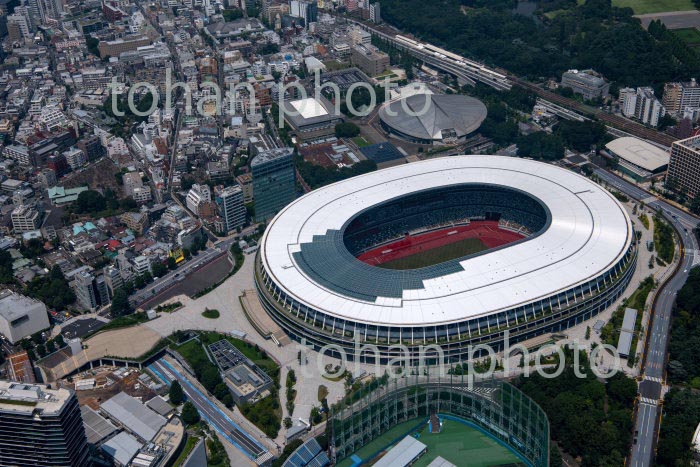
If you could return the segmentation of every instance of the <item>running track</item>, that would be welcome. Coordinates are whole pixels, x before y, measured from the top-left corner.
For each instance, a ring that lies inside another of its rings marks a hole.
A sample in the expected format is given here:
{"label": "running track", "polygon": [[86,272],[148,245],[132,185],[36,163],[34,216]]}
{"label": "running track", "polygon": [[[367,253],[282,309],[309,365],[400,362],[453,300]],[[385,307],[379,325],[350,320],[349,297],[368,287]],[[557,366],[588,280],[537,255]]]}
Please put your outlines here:
{"label": "running track", "polygon": [[523,239],[524,235],[508,230],[500,229],[497,221],[479,221],[465,225],[450,227],[414,236],[408,236],[392,243],[372,249],[357,257],[362,261],[370,265],[384,264],[396,260],[472,238],[477,238],[489,249],[499,247]]}

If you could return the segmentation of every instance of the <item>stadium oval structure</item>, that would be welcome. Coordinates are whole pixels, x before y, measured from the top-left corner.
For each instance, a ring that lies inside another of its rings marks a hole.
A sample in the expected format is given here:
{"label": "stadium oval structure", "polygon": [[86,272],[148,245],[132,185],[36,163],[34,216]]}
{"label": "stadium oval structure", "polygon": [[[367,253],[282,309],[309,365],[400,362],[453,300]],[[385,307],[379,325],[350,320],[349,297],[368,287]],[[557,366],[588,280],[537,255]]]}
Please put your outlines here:
{"label": "stadium oval structure", "polygon": [[464,139],[478,129],[487,115],[487,109],[481,101],[472,97],[454,94],[450,95],[420,94],[414,94],[385,104],[380,108],[379,113],[380,122],[385,131],[400,138],[417,143],[425,144]]}
{"label": "stadium oval structure", "polygon": [[[469,345],[488,344],[497,351],[502,350],[506,331],[510,344],[550,332],[557,332],[588,319],[610,306],[625,290],[634,272],[637,255],[632,224],[624,208],[610,193],[588,179],[560,167],[523,159],[494,156],[457,156],[412,163],[366,174],[312,191],[287,206],[267,226],[256,261],[256,286],[264,309],[290,336],[319,348],[331,343],[341,347],[351,358],[375,362],[375,354],[353,355],[358,344],[376,344],[381,362],[405,355],[405,350],[394,348],[398,344],[406,345],[414,360],[422,346],[437,345],[451,361],[466,358]],[[452,237],[475,231],[489,249],[455,257],[428,257],[440,248],[422,250],[423,238],[437,238],[437,242],[448,243]],[[386,264],[370,264],[397,251],[410,251],[427,260],[421,267],[389,269]],[[494,246],[486,243],[493,237],[509,239]]]}

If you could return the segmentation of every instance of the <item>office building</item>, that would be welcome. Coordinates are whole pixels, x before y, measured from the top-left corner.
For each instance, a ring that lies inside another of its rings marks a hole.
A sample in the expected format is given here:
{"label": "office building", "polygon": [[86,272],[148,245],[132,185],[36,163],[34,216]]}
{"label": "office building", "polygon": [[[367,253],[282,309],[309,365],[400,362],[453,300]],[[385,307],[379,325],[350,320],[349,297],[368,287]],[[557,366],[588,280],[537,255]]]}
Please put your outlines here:
{"label": "office building", "polygon": [[369,20],[375,23],[382,23],[381,14],[380,2],[374,2],[376,3],[371,3],[369,6]]}
{"label": "office building", "polygon": [[666,111],[676,116],[681,116],[686,109],[695,109],[700,108],[700,86],[694,78],[687,82],[676,82],[666,83],[664,87],[664,92],[662,100],[663,105]]}
{"label": "office building", "polygon": [[100,57],[119,57],[120,53],[137,50],[140,47],[150,45],[151,41],[147,36],[139,35],[135,35],[121,38],[111,41],[100,41],[99,46]]}
{"label": "office building", "polygon": [[104,275],[101,274],[96,276],[87,271],[80,271],[75,275],[73,280],[70,284],[76,295],[77,302],[84,308],[90,310],[94,310],[102,306],[108,305],[111,301],[107,281]]}
{"label": "office building", "polygon": [[11,217],[14,233],[19,234],[35,230],[39,228],[41,219],[39,212],[31,206],[23,205],[19,205],[11,212]]}
{"label": "office building", "polygon": [[305,26],[308,27],[309,23],[316,22],[318,18],[318,6],[315,1],[297,0],[291,0],[290,5],[290,15],[294,17],[302,18]]}
{"label": "office building", "polygon": [[253,180],[253,188],[255,200],[255,218],[258,223],[271,218],[280,210],[295,199],[296,185],[296,176],[293,162],[294,152],[293,148],[285,147],[262,152],[252,160],[251,165]]}
{"label": "office building", "polygon": [[0,381],[0,467],[86,467],[90,465],[89,452],[79,404],[74,392],[68,389],[50,389],[44,385]]}
{"label": "office building", "polygon": [[624,88],[620,90],[620,103],[622,114],[629,118],[635,118],[643,123],[654,127],[658,126],[660,118],[664,116],[666,112],[661,102],[655,97],[653,88],[649,87],[638,87],[636,90],[631,88]]}
{"label": "office building", "polygon": [[672,143],[670,160],[668,168],[666,180],[667,186],[679,192],[685,192],[690,199],[700,196],[700,136],[694,136],[689,138]]}
{"label": "office building", "polygon": [[245,224],[246,214],[246,209],[244,203],[244,198],[242,188],[237,185],[227,187],[221,186],[215,187],[215,199],[219,208],[220,214],[224,221],[225,232],[230,233],[241,227]]}
{"label": "office building", "polygon": [[359,44],[352,48],[351,57],[351,64],[358,67],[362,71],[371,76],[375,76],[384,72],[390,65],[390,59],[388,55],[372,45],[368,44]]}
{"label": "office building", "polygon": [[186,199],[186,203],[189,210],[196,215],[199,215],[199,208],[201,204],[211,201],[211,192],[209,186],[204,184],[193,184],[187,195]]}
{"label": "office building", "polygon": [[249,173],[244,173],[235,178],[236,180],[241,187],[243,192],[244,203],[249,203],[253,201],[253,190],[252,175]]}
{"label": "office building", "polygon": [[568,87],[572,89],[574,93],[582,95],[584,99],[591,100],[598,98],[602,98],[608,95],[610,85],[602,75],[592,70],[577,70],[573,69],[563,73],[561,83],[561,87]]}

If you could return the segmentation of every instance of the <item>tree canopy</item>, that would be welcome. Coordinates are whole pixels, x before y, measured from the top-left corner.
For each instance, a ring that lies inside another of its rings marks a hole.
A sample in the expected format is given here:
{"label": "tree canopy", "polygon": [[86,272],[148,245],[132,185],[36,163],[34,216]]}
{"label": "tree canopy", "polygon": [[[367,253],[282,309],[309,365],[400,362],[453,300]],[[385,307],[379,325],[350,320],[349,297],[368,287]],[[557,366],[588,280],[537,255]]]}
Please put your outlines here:
{"label": "tree canopy", "polygon": [[540,11],[557,11],[552,17],[539,16],[537,22],[534,18],[512,13],[517,2],[505,0],[440,0],[429,2],[421,0],[382,0],[382,16],[385,21],[435,44],[489,64],[503,67],[516,74],[533,78],[558,76],[570,68],[594,68],[609,79],[628,86],[655,85],[679,79],[688,79],[699,71],[696,53],[663,28],[650,26],[648,33],[634,16],[632,9],[612,7],[611,0],[587,0],[580,5],[573,1],[537,1]]}

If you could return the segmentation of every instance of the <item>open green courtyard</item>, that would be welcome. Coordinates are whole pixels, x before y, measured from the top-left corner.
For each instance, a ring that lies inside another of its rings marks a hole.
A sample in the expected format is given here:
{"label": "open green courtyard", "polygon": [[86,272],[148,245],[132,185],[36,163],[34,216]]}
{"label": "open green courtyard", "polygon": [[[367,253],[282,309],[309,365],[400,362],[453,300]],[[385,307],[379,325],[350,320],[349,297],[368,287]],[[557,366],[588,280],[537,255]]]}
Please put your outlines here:
{"label": "open green courtyard", "polygon": [[426,419],[419,419],[400,424],[393,428],[356,451],[353,456],[345,459],[338,463],[338,467],[351,467],[361,459],[362,465],[373,465],[383,453],[406,436],[413,435],[418,435],[418,439],[427,446],[427,452],[412,465],[416,467],[426,467],[439,456],[459,467],[483,467],[516,466],[524,465],[520,459],[510,450],[494,439],[468,424],[453,420],[444,420],[442,433],[430,433]]}

